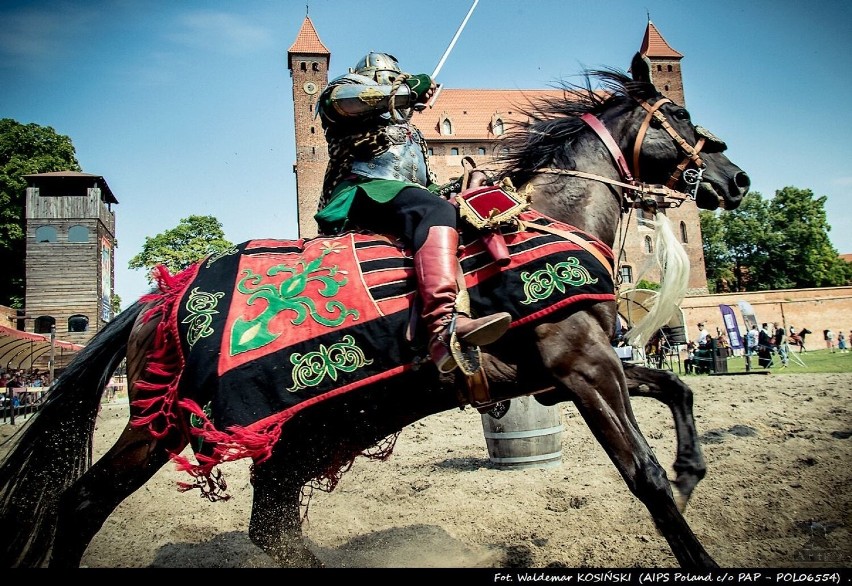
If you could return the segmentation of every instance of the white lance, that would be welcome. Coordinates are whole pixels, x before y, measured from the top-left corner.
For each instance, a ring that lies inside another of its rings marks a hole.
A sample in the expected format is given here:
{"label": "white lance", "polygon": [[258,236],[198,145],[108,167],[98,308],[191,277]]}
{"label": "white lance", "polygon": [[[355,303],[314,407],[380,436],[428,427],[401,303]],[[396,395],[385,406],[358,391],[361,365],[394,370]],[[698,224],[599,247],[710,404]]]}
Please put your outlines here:
{"label": "white lance", "polygon": [[[440,72],[446,60],[453,49],[456,43],[477,5],[479,0],[474,0],[473,3],[449,44],[431,75],[433,82]],[[435,92],[428,103],[428,107],[432,108],[442,88],[442,84],[438,84]],[[419,104],[416,109],[421,110],[425,109],[425,105]]]}

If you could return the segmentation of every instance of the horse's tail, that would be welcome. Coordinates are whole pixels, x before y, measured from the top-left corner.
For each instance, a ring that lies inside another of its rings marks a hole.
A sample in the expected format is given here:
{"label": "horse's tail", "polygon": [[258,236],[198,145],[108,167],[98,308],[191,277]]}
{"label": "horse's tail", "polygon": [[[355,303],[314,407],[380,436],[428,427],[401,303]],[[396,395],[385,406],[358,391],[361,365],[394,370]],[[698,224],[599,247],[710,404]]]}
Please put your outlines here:
{"label": "horse's tail", "polygon": [[88,469],[92,462],[92,442],[95,424],[102,396],[112,374],[125,356],[129,337],[135,321],[146,306],[140,301],[123,311],[98,332],[57,379],[46,394],[42,406],[7,443],[8,452],[0,462],[0,567],[38,567],[45,563],[55,536],[58,504],[62,493]]}
{"label": "horse's tail", "polygon": [[662,212],[658,212],[653,222],[645,221],[653,225],[655,232],[655,259],[661,270],[661,286],[647,315],[635,327],[631,328],[626,337],[629,344],[638,347],[644,347],[645,343],[663,326],[667,324],[679,308],[686,294],[689,282],[690,264],[688,256],[672,230],[670,221]]}

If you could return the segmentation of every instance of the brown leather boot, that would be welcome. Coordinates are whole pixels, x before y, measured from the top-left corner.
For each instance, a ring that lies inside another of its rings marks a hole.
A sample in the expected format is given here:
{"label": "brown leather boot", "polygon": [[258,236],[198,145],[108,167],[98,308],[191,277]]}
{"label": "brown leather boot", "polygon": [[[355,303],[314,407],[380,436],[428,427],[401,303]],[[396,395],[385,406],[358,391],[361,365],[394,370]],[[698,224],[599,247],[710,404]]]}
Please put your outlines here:
{"label": "brown leather boot", "polygon": [[465,343],[477,346],[493,343],[507,331],[511,321],[510,313],[502,312],[475,319],[456,311],[455,304],[459,290],[457,278],[459,270],[457,253],[459,235],[455,228],[445,226],[434,226],[429,229],[426,241],[414,255],[415,267],[423,309],[422,314],[430,335],[429,349],[431,358],[441,373],[451,372],[457,365],[449,350],[450,326],[455,315],[455,331],[458,338]]}

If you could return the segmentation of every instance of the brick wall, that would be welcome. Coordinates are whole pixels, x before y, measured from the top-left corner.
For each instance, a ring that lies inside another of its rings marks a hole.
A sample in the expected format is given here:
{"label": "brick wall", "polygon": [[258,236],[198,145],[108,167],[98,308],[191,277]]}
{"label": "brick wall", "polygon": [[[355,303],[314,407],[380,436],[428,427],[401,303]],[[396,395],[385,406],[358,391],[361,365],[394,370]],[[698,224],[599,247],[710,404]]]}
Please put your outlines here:
{"label": "brick wall", "polygon": [[825,348],[821,332],[826,329],[831,329],[836,333],[842,330],[848,334],[852,328],[852,287],[830,287],[815,289],[782,290],[690,296],[685,299],[682,306],[689,339],[694,339],[698,332],[697,323],[703,321],[712,335],[717,327],[723,328],[722,318],[719,308],[720,303],[733,306],[741,330],[745,329],[738,303],[743,300],[750,304],[759,323],[778,322],[788,329],[791,324],[798,330],[806,328],[814,332],[807,340],[809,349]]}

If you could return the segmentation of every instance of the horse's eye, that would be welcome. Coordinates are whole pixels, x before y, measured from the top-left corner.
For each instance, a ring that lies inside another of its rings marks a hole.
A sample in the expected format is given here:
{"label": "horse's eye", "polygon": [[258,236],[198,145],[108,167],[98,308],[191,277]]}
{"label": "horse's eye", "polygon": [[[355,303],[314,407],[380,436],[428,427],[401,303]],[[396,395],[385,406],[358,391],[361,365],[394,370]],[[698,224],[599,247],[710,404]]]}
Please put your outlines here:
{"label": "horse's eye", "polygon": [[674,113],[674,117],[679,120],[685,121],[689,121],[690,120],[690,116],[688,111],[682,108],[677,110]]}

